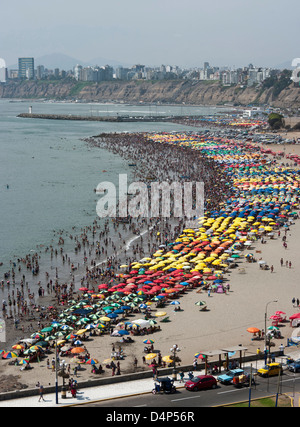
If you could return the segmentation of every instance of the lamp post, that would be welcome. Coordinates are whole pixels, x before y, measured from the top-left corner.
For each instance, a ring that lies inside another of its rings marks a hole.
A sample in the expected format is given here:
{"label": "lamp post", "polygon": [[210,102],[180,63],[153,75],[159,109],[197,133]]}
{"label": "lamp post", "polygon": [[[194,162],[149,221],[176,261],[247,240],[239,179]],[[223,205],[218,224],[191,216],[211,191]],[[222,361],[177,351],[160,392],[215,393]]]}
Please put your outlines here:
{"label": "lamp post", "polygon": [[[272,303],[276,303],[279,301],[277,300],[271,300],[273,301],[269,301],[266,305],[265,310],[265,353],[267,350],[267,309],[269,304]],[[270,351],[270,347],[269,345],[269,349]],[[266,356],[266,353],[265,354]]]}
{"label": "lamp post", "polygon": [[172,375],[174,382],[177,378],[176,363],[176,353],[181,350],[179,348],[175,343],[170,349],[170,351],[173,356],[173,363],[174,367],[173,370]]}
{"label": "lamp post", "polygon": [[57,359],[58,355],[57,350],[57,338],[55,341],[55,388],[56,400],[56,404],[58,404],[59,403],[58,398],[58,372]]}

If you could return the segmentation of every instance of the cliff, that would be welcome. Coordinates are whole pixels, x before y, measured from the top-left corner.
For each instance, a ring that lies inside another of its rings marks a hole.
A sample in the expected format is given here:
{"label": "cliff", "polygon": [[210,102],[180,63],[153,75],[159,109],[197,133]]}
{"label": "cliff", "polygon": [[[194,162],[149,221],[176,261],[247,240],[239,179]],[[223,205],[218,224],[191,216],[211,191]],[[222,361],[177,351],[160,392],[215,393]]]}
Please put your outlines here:
{"label": "cliff", "polygon": [[251,104],[261,105],[266,104],[276,107],[287,108],[300,108],[300,86],[296,87],[293,83],[274,96],[274,88],[242,88],[234,86],[224,87],[217,82],[211,82],[184,80],[160,81],[135,81],[125,82],[117,81],[97,83],[64,81],[40,81],[11,82],[0,85],[0,98],[70,100],[75,99],[89,101],[105,102],[109,101],[131,103],[159,103],[201,105],[217,105],[232,104],[245,106]]}

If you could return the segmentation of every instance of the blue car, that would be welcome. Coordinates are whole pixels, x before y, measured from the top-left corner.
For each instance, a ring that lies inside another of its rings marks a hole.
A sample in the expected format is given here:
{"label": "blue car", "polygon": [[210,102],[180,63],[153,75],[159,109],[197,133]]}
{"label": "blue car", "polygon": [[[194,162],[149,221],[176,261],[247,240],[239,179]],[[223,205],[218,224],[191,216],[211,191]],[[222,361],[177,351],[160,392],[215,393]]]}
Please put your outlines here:
{"label": "blue car", "polygon": [[217,379],[220,383],[225,384],[231,384],[233,379],[235,376],[239,376],[244,374],[244,371],[241,369],[234,369],[229,371],[224,374],[218,376]]}
{"label": "blue car", "polygon": [[292,363],[288,365],[288,369],[292,372],[296,372],[300,371],[300,359],[298,359]]}

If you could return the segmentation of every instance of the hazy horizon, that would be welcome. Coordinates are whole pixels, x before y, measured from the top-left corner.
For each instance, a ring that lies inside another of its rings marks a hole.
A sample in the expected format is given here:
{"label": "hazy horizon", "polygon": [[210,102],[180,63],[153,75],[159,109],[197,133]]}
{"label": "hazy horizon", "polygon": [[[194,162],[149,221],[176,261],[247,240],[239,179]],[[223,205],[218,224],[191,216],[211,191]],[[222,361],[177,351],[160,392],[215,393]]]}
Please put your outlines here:
{"label": "hazy horizon", "polygon": [[242,67],[251,63],[258,66],[274,67],[300,56],[298,45],[299,26],[298,21],[299,1],[291,0],[287,4],[274,0],[266,0],[262,2],[255,0],[248,4],[235,0],[214,4],[198,0],[187,0],[183,3],[176,0],[153,0],[147,3],[135,0],[107,2],[92,0],[87,0],[83,3],[76,0],[60,2],[55,0],[46,5],[38,0],[29,0],[25,2],[16,0],[2,4],[2,21],[0,29],[0,56],[10,66],[17,63],[19,57],[41,57],[55,53],[60,53],[86,62],[99,57],[124,64],[142,63],[148,66],[157,66],[167,64],[190,68],[203,66],[203,62],[207,61],[214,66]]}

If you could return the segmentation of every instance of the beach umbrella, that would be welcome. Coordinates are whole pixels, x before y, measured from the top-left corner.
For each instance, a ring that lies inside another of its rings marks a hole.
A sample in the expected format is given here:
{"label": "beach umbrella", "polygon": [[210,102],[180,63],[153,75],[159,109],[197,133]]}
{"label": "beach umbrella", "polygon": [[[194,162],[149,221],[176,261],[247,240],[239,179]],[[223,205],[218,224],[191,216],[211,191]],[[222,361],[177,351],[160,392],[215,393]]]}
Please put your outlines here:
{"label": "beach umbrella", "polygon": [[171,355],[167,355],[162,357],[162,361],[163,361],[168,364],[172,363],[175,361],[173,360]]}
{"label": "beach umbrella", "polygon": [[44,333],[52,332],[53,328],[54,327],[49,326],[51,327],[45,327],[45,328],[40,331]]}
{"label": "beach umbrella", "polygon": [[99,320],[103,322],[109,322],[112,320],[108,317],[104,316],[99,319]]}
{"label": "beach umbrella", "polygon": [[24,350],[25,348],[26,347],[20,344],[15,344],[17,345],[13,345],[12,348],[14,350]]}
{"label": "beach umbrella", "polygon": [[40,341],[34,344],[37,346],[44,347],[48,347],[49,344],[45,341]]}
{"label": "beach umbrella", "polygon": [[18,361],[18,365],[20,366],[22,365],[26,365],[30,362],[28,361],[30,360],[22,359]]}
{"label": "beach umbrella", "polygon": [[156,356],[157,358],[157,354],[155,353],[150,353],[146,355],[145,358],[147,360],[151,360],[155,358]]}
{"label": "beach umbrella", "polygon": [[77,331],[75,335],[76,337],[76,335],[80,335],[84,334],[87,330],[88,329],[81,329]]}
{"label": "beach umbrella", "polygon": [[44,339],[44,335],[43,335],[39,333],[35,333],[31,335],[31,338],[41,340],[39,339]]}
{"label": "beach umbrella", "polygon": [[52,325],[50,325],[54,328],[57,328],[61,326],[62,326],[61,323],[56,322],[52,322]]}
{"label": "beach umbrella", "polygon": [[172,305],[180,305],[180,302],[178,301],[173,301],[169,304]]}
{"label": "beach umbrella", "polygon": [[258,333],[260,330],[258,328],[254,327],[251,327],[246,330],[250,333]]}
{"label": "beach umbrella", "polygon": [[9,352],[2,354],[2,358],[5,359],[17,358],[19,356],[16,353],[12,352]]}
{"label": "beach umbrella", "polygon": [[194,304],[201,307],[207,306],[206,305],[208,304],[204,301],[199,301]]}
{"label": "beach umbrella", "polygon": [[155,315],[157,317],[161,317],[166,315],[168,313],[164,312],[156,312]]}
{"label": "beach umbrella", "polygon": [[129,332],[126,330],[122,330],[124,329],[120,330],[119,329],[118,334],[122,336],[123,335],[129,335]]}
{"label": "beach umbrella", "polygon": [[29,349],[25,351],[24,350],[24,355],[28,355],[36,353],[38,351],[35,349],[30,349],[32,348]]}
{"label": "beach umbrella", "polygon": [[58,338],[64,337],[65,336],[67,332],[65,331],[60,331],[56,333],[55,332],[55,337]]}
{"label": "beach umbrella", "polygon": [[142,342],[145,344],[153,344],[154,342],[155,341],[151,339],[147,339]]}
{"label": "beach umbrella", "polygon": [[70,326],[68,325],[63,325],[62,327],[61,325],[61,329],[62,331],[66,331],[70,330],[70,331],[74,329]]}
{"label": "beach umbrella", "polygon": [[71,351],[72,354],[79,354],[85,352],[85,349],[81,347],[76,347],[75,349],[74,347]]}
{"label": "beach umbrella", "polygon": [[74,343],[74,345],[78,346],[76,345],[82,345],[83,344],[82,341],[78,340],[77,339]]}
{"label": "beach umbrella", "polygon": [[277,330],[275,331],[279,331],[279,327],[273,326],[271,326],[267,328],[268,330],[272,331]]}
{"label": "beach umbrella", "polygon": [[197,353],[193,356],[196,358],[205,359],[206,356],[201,353]]}
{"label": "beach umbrella", "polygon": [[45,338],[46,343],[47,342],[57,339],[56,338],[54,335],[51,335]]}
{"label": "beach umbrella", "polygon": [[86,361],[87,364],[94,365],[100,362],[96,359],[88,359],[90,360]]}
{"label": "beach umbrella", "polygon": [[86,326],[86,330],[92,330],[96,328],[94,324],[90,324]]}
{"label": "beach umbrella", "polygon": [[35,345],[31,347],[30,346],[30,350],[43,351],[43,348],[40,346]]}

